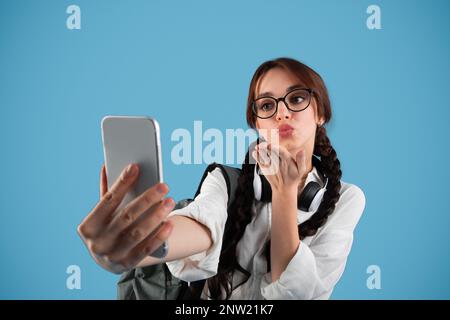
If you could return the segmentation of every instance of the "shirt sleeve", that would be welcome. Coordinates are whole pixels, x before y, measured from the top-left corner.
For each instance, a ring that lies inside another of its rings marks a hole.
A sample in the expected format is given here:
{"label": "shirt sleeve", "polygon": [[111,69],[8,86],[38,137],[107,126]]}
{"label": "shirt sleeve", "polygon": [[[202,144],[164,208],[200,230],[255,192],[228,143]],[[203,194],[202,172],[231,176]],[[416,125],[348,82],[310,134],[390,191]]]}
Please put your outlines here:
{"label": "shirt sleeve", "polygon": [[208,278],[216,275],[221,251],[223,234],[228,214],[227,211],[228,193],[225,179],[220,168],[215,168],[213,171],[208,173],[202,184],[199,194],[190,204],[183,208],[172,211],[168,216],[182,215],[194,219],[208,228],[211,232],[212,246],[206,251],[186,257],[182,259],[166,262],[167,267],[173,275],[182,280],[190,282]]}
{"label": "shirt sleeve", "polygon": [[348,189],[342,193],[333,213],[329,217],[325,225],[321,227],[309,245],[301,241],[295,254],[278,280],[272,282],[270,272],[264,275],[261,282],[261,293],[264,298],[269,300],[286,299],[300,299],[304,300],[319,299],[328,299],[335,285],[343,273],[353,240],[353,232],[365,208],[365,197],[363,191],[355,185],[351,185]]}

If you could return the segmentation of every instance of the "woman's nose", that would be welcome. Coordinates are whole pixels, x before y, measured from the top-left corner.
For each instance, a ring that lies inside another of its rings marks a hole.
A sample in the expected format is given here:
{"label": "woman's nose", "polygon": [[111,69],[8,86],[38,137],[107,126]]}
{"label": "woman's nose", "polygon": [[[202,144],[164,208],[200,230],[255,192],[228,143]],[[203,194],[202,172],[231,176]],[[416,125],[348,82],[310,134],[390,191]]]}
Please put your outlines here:
{"label": "woman's nose", "polygon": [[287,108],[286,104],[282,101],[278,101],[278,106],[276,115],[276,119],[279,121],[283,119],[290,119],[291,117],[291,111]]}

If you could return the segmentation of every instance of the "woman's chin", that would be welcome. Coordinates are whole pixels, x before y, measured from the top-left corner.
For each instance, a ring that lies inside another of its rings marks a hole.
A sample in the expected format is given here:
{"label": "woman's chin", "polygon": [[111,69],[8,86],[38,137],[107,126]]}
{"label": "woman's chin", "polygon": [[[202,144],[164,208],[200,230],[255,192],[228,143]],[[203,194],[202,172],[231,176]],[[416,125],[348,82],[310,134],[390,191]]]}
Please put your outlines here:
{"label": "woman's chin", "polygon": [[296,152],[300,149],[301,149],[303,145],[302,144],[299,140],[292,139],[288,139],[286,140],[282,140],[280,141],[280,145],[290,152]]}

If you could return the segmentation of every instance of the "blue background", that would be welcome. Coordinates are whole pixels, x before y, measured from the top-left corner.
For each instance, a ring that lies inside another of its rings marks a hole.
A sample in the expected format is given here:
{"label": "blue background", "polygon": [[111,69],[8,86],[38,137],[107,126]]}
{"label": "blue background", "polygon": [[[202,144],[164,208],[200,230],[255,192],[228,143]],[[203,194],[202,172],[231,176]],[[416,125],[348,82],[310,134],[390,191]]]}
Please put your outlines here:
{"label": "blue background", "polygon": [[[106,272],[95,264],[76,233],[76,227],[98,200],[99,171],[103,161],[100,121],[106,114],[151,115],[158,119],[162,129],[164,177],[171,189],[170,195],[176,199],[192,196],[206,164],[177,166],[170,161],[170,150],[176,143],[169,138],[173,130],[183,127],[193,132],[193,121],[202,119],[204,128],[245,128],[245,106],[250,79],[258,65],[271,58],[287,56],[301,60],[319,72],[329,87],[334,115],[327,131],[342,163],[343,180],[360,186],[366,194],[366,209],[355,232],[355,239],[345,272],[332,295],[332,299],[450,299],[449,212],[447,199],[449,172],[446,167],[449,156],[448,142],[450,51],[450,1],[363,1],[85,1],[0,1],[0,134],[1,146],[0,299],[115,299],[117,276]],[[66,285],[66,268],[73,263],[81,267],[81,290],[67,290]],[[382,30],[370,30],[366,27],[367,7],[372,4],[381,6]],[[81,30],[68,30],[66,9],[71,3],[81,7]],[[374,264],[381,267],[381,290],[368,290],[366,267]]]}

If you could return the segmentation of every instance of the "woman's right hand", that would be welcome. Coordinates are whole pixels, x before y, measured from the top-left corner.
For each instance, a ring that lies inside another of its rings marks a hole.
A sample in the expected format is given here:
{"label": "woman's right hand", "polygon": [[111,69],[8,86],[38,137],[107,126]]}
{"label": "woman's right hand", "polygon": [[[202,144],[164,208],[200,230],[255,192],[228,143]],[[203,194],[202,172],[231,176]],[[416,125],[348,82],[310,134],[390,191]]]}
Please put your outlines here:
{"label": "woman's right hand", "polygon": [[117,274],[127,271],[133,268],[144,258],[160,247],[169,236],[174,225],[168,220],[158,227],[175,206],[173,199],[164,197],[168,191],[168,186],[163,183],[158,183],[147,190],[120,210],[116,210],[131,187],[137,180],[139,173],[138,165],[132,164],[125,169],[109,190],[107,189],[106,170],[104,164],[101,169],[100,188],[100,199],[94,208],[85,218],[78,227],[77,231],[83,241],[86,245],[91,255],[98,264],[107,270]]}

